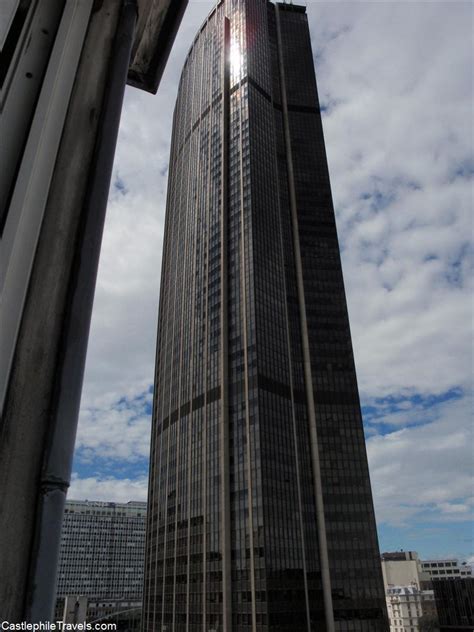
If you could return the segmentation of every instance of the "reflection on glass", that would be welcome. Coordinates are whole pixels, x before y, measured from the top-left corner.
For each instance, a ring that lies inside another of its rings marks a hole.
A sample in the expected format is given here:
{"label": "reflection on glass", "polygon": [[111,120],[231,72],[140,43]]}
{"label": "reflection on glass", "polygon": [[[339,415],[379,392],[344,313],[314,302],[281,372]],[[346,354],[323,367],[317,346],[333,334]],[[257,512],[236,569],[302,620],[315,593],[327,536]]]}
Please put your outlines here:
{"label": "reflection on glass", "polygon": [[230,49],[230,63],[231,79],[231,83],[235,83],[235,82],[240,80],[243,64],[243,56],[240,47],[239,43],[234,39],[232,39]]}

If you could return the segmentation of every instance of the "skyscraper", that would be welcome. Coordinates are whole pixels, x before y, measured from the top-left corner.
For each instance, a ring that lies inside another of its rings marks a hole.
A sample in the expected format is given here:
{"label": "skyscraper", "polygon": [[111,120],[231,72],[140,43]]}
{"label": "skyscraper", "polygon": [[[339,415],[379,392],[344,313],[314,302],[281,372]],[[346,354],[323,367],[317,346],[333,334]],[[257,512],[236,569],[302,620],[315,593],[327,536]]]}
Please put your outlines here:
{"label": "skyscraper", "polygon": [[174,116],[161,285],[154,401],[144,597],[144,629],[149,631],[306,632],[313,630],[387,630],[385,603],[358,392],[306,11],[304,7],[257,0],[221,0],[211,12],[196,37],[184,65]]}

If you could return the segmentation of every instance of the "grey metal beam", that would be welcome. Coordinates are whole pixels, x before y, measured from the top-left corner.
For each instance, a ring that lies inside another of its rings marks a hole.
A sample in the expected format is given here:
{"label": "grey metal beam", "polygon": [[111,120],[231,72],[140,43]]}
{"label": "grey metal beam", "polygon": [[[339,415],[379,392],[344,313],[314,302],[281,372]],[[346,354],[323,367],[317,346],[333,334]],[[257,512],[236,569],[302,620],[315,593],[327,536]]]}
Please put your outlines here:
{"label": "grey metal beam", "polygon": [[0,589],[1,616],[11,621],[46,620],[52,615],[55,587],[55,570],[65,494],[70,477],[89,327],[103,224],[136,13],[133,2],[125,2],[124,15],[117,30],[121,4],[111,0],[105,0],[92,14],[82,52],[51,182],[27,293],[8,387],[0,432],[0,491],[2,498],[0,513],[0,529],[2,536],[0,555],[2,570]]}
{"label": "grey metal beam", "polygon": [[30,602],[26,612],[28,621],[45,621],[53,616],[56,587],[56,576],[63,511],[70,480],[90,324],[106,208],[124,94],[137,15],[136,0],[123,0],[108,66],[108,73],[97,140],[88,183],[86,200],[83,210],[73,266],[73,279],[70,285],[62,331],[62,350],[58,367],[61,377],[57,382],[51,408],[51,434],[48,439],[41,479],[32,562],[29,577]]}
{"label": "grey metal beam", "polygon": [[228,18],[224,18],[224,52],[222,59],[222,159],[221,220],[221,250],[220,269],[221,273],[220,320],[220,330],[221,334],[220,349],[221,418],[220,423],[220,472],[221,488],[220,492],[221,514],[221,544],[222,552],[223,632],[231,632],[232,628],[231,557],[231,526],[230,493],[229,414],[228,303],[228,211],[229,145],[230,67],[230,22]]}

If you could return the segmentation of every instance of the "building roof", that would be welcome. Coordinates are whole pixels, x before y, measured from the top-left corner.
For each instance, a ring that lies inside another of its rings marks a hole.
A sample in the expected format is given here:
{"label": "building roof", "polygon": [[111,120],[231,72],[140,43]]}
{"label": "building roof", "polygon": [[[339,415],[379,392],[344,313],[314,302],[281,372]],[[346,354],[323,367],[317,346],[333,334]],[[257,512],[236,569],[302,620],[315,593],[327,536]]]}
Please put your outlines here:
{"label": "building roof", "polygon": [[418,595],[421,591],[415,586],[389,586],[387,589],[387,594],[394,595]]}
{"label": "building roof", "polygon": [[382,552],[381,557],[382,561],[417,561],[419,558],[417,552],[413,551],[397,551],[393,552]]}

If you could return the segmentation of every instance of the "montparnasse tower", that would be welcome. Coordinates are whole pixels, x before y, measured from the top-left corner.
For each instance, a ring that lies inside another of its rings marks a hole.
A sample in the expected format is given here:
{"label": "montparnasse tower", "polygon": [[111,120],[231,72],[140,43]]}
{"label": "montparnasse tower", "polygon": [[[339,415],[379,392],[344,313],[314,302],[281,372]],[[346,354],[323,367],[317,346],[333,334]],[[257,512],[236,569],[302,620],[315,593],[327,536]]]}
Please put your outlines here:
{"label": "montparnasse tower", "polygon": [[143,614],[143,629],[149,632],[286,632],[387,630],[383,585],[357,383],[309,32],[305,7],[258,0],[222,0],[211,12],[196,37],[184,64],[174,116],[162,269],[153,418]]}

